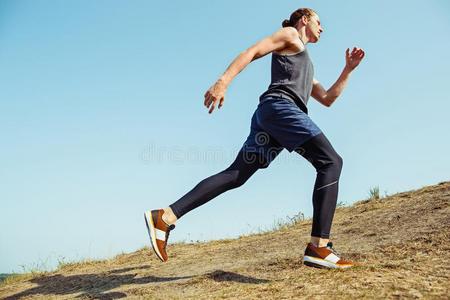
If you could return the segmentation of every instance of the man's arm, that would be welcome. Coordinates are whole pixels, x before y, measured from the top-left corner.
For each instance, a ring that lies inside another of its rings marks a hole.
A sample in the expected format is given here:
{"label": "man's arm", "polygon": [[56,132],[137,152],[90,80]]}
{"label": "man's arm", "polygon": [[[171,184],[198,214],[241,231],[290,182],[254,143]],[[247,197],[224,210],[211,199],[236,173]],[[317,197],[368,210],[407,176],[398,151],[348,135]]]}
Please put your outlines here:
{"label": "man's arm", "polygon": [[286,27],[280,29],[272,35],[265,38],[259,41],[258,42],[239,54],[228,67],[221,77],[219,78],[227,87],[234,77],[238,74],[251,62],[268,54],[274,51],[283,49],[289,46],[297,37],[298,40],[298,31],[291,27]]}
{"label": "man's arm", "polygon": [[213,110],[218,102],[218,109],[223,105],[225,92],[228,86],[236,75],[240,73],[245,67],[253,61],[264,56],[272,51],[281,50],[291,46],[298,37],[298,33],[297,30],[291,27],[286,27],[279,30],[270,36],[266,37],[239,54],[232,62],[218,80],[207,91],[204,96],[205,97],[204,104],[209,110],[210,114]]}
{"label": "man's arm", "polygon": [[349,53],[349,49],[346,50],[346,64],[342,72],[336,82],[327,90],[321,85],[319,81],[314,78],[313,81],[313,86],[311,94],[312,97],[322,104],[328,107],[337,99],[342,92],[346,86],[351,73],[359,64],[364,57],[365,53],[362,49],[358,48],[353,48],[352,53]]}

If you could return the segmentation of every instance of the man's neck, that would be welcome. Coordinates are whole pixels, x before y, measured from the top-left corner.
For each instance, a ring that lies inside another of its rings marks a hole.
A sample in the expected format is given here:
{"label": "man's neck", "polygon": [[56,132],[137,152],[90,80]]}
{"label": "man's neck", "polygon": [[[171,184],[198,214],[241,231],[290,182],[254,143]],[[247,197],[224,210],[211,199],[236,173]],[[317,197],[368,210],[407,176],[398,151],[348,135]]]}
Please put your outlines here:
{"label": "man's neck", "polygon": [[309,41],[309,40],[307,36],[305,31],[305,27],[302,27],[298,32],[299,38],[304,45],[305,45],[310,42]]}

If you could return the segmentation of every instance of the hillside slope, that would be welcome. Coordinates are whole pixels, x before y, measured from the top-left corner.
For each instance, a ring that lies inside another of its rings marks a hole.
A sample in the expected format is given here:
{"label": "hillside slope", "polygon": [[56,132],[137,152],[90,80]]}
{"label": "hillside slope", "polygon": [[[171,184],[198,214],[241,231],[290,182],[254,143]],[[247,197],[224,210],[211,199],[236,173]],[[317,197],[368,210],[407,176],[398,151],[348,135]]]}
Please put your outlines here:
{"label": "hillside slope", "polygon": [[302,221],[271,232],[245,236],[235,239],[189,244],[169,244],[168,251],[170,258],[167,263],[161,263],[151,251],[147,248],[128,254],[119,255],[113,259],[64,265],[58,271],[41,274],[30,274],[6,280],[0,287],[0,298],[87,298],[115,299],[124,297],[158,299],[182,298],[187,299],[235,298],[244,299],[293,299],[304,298],[325,299],[373,298],[386,299],[411,298],[448,299],[450,283],[450,182],[444,182],[437,185],[425,187],[414,191],[400,193],[378,200],[359,201],[350,207],[337,208],[332,230],[332,240],[343,256],[363,264],[348,270],[325,270],[306,267],[300,263],[304,248],[309,239],[311,220]]}

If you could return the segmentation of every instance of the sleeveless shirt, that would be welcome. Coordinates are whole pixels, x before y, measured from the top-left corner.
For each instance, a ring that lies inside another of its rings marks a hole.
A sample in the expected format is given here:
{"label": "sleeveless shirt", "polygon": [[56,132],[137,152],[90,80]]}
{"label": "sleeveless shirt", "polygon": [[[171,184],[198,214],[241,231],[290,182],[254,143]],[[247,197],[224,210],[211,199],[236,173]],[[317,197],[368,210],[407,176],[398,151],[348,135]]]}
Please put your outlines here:
{"label": "sleeveless shirt", "polygon": [[307,103],[312,90],[314,73],[313,65],[308,53],[306,46],[305,46],[303,51],[295,54],[282,55],[272,52],[271,69],[271,82],[268,88],[260,97],[260,101],[267,96],[279,96],[280,93],[286,96],[291,100],[303,111],[307,114]]}

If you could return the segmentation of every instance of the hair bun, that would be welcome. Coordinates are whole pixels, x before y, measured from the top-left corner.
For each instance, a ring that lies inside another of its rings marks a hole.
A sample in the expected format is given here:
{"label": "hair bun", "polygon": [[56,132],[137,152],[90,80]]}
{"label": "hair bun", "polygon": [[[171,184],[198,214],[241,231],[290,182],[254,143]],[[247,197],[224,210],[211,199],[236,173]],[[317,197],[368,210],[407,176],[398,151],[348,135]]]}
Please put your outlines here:
{"label": "hair bun", "polygon": [[282,22],[282,26],[285,27],[292,26],[290,22],[290,20],[286,19]]}

